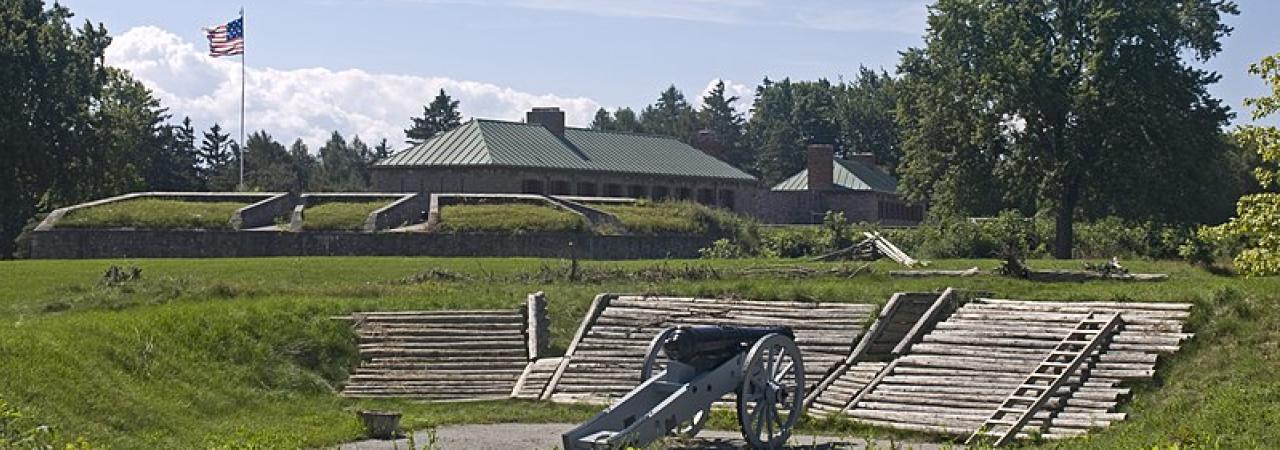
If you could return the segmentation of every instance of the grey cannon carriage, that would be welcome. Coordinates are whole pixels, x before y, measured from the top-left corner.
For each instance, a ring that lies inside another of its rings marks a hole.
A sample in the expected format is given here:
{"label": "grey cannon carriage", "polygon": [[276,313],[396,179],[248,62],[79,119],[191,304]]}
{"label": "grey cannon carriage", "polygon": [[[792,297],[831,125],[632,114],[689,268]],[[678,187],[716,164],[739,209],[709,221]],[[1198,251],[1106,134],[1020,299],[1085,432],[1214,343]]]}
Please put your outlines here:
{"label": "grey cannon carriage", "polygon": [[736,409],[743,435],[749,445],[757,449],[777,449],[784,445],[802,412],[805,379],[803,362],[790,327],[693,326],[664,329],[650,343],[643,367],[639,385],[622,398],[590,420],[562,435],[566,450],[606,448],[642,447],[667,435],[693,436],[703,427],[714,403],[730,392],[736,392]]}

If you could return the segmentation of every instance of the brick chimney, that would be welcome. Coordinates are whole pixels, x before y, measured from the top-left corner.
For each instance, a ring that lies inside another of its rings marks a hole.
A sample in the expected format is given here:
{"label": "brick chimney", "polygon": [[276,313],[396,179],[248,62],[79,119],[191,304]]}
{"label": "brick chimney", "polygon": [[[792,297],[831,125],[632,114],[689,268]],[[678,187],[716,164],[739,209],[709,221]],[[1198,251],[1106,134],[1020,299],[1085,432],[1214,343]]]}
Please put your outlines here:
{"label": "brick chimney", "polygon": [[691,140],[691,146],[713,157],[720,158],[723,156],[723,146],[714,132],[707,129],[699,130]]}
{"label": "brick chimney", "polygon": [[557,107],[534,107],[531,111],[527,112],[526,118],[526,122],[532,124],[539,124],[558,137],[563,137],[565,130],[565,117],[564,112]]}
{"label": "brick chimney", "polygon": [[829,144],[812,144],[807,147],[808,190],[813,191],[828,191],[834,188],[833,146]]}
{"label": "brick chimney", "polygon": [[871,168],[875,168],[878,167],[878,163],[877,159],[873,153],[865,152],[860,153],[852,153],[848,154],[848,160],[860,163]]}

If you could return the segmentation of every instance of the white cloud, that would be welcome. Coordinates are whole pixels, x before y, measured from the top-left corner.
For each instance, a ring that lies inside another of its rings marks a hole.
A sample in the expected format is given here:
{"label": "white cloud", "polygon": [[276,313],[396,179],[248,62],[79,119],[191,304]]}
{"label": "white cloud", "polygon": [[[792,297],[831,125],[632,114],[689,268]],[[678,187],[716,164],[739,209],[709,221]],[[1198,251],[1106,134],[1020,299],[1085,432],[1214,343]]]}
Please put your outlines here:
{"label": "white cloud", "polygon": [[[404,129],[412,116],[420,114],[422,107],[442,88],[459,102],[463,116],[519,121],[532,106],[557,106],[566,111],[566,120],[572,125],[587,125],[600,104],[589,98],[527,93],[492,84],[438,77],[370,73],[356,69],[337,71],[325,68],[283,70],[250,66],[247,70],[246,128],[250,131],[264,130],[286,143],[301,137],[314,151],[335,129],[349,138],[355,133],[369,143],[385,137],[398,148],[402,146]],[[106,53],[107,64],[129,71],[152,90],[176,117],[189,116],[204,129],[216,122],[234,133],[238,132],[240,100],[240,64],[235,58],[210,58],[204,50],[172,33],[156,27],[135,27],[115,38]]]}

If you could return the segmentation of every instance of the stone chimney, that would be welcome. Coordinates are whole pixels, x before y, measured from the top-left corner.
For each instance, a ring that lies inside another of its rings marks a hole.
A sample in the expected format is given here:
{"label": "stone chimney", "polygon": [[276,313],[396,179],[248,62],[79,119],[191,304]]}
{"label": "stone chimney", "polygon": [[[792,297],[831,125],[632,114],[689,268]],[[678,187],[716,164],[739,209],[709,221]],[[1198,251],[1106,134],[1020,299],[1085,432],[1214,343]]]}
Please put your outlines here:
{"label": "stone chimney", "polygon": [[833,168],[834,149],[832,145],[828,144],[812,144],[807,147],[808,190],[813,191],[827,191],[834,189],[834,166]]}
{"label": "stone chimney", "polygon": [[691,140],[691,146],[715,158],[721,158],[723,155],[723,146],[713,131],[705,129],[699,131]]}
{"label": "stone chimney", "polygon": [[565,117],[564,112],[557,107],[534,107],[531,111],[527,112],[526,118],[526,122],[532,124],[539,124],[558,137],[563,137],[565,130]]}
{"label": "stone chimney", "polygon": [[876,156],[872,153],[864,152],[862,153],[850,153],[848,156],[848,160],[860,163],[871,168],[878,168],[878,162]]}

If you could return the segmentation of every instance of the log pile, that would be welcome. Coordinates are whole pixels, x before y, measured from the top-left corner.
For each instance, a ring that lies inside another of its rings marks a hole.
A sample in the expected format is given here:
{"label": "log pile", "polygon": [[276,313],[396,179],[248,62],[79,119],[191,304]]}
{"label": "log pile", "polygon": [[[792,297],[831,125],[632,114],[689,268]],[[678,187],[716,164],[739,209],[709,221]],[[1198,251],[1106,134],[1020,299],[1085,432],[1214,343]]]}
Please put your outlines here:
{"label": "log pile", "polygon": [[865,304],[776,302],[685,298],[600,295],[596,300],[543,394],[542,398],[560,402],[607,403],[625,394],[639,384],[641,366],[651,339],[663,328],[681,325],[731,325],[748,326],[785,325],[793,328],[806,368],[806,384],[812,386],[849,354],[873,308]]}
{"label": "log pile", "polygon": [[918,260],[914,259],[877,232],[863,232],[864,239],[848,247],[829,253],[812,258],[813,261],[859,260],[872,261],[883,257],[887,257],[907,267],[913,267],[923,264]]}
{"label": "log pile", "polygon": [[1020,437],[1038,434],[1048,439],[1076,436],[1124,419],[1126,415],[1115,410],[1130,390],[1121,383],[1152,378],[1158,357],[1177,351],[1190,334],[1181,332],[1191,305],[1179,303],[1046,302],[986,299],[975,299],[935,325],[935,329],[881,372],[881,379],[868,381],[844,414],[862,422],[901,429],[967,436],[975,431],[1069,332],[1087,315],[1120,313],[1124,324],[1103,347],[1091,354],[1046,404],[1033,415]]}
{"label": "log pile", "polygon": [[520,310],[473,310],[469,311],[422,311],[361,313],[353,315],[358,340],[361,361],[341,393],[348,397],[404,397],[437,400],[459,400],[509,397],[526,366],[529,348],[526,339],[526,315]]}

